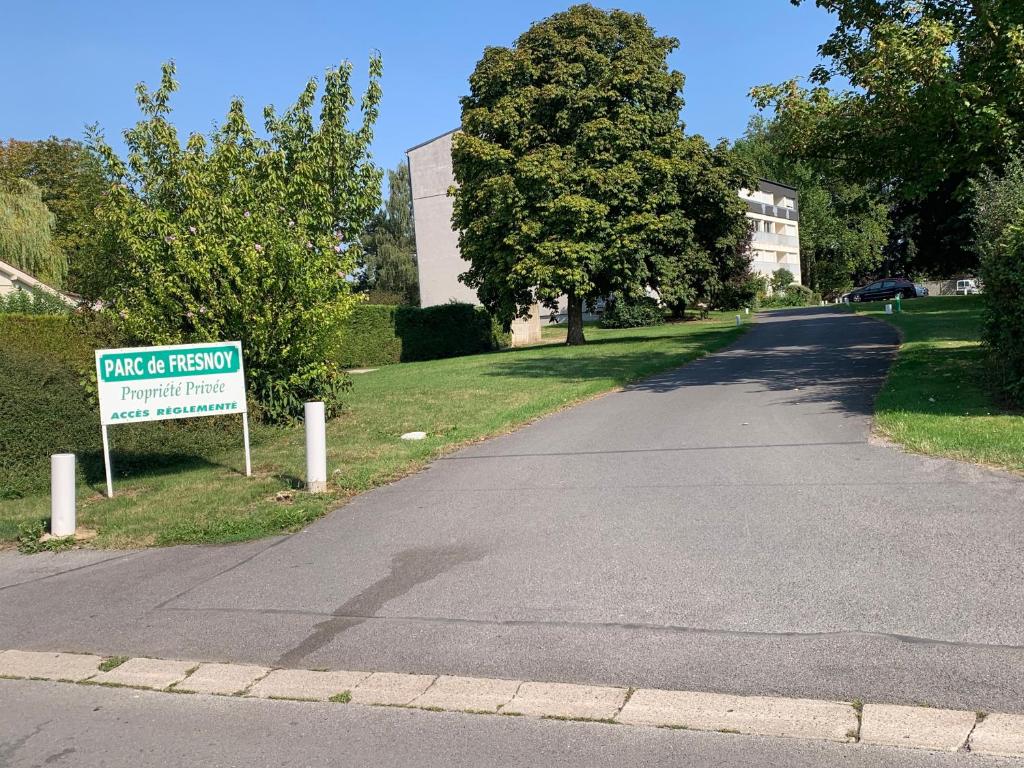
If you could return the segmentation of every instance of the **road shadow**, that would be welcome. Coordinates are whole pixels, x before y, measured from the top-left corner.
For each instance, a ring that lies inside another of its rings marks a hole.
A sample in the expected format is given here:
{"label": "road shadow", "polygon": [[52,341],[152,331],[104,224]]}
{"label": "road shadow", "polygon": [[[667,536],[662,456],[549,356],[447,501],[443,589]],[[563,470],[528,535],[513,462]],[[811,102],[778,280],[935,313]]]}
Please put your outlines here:
{"label": "road shadow", "polygon": [[[572,357],[498,359],[489,375],[500,376],[573,380],[609,377],[609,366],[627,390],[669,394],[685,387],[749,384],[752,391],[762,389],[788,393],[798,389],[802,394],[791,402],[817,402],[852,413],[871,414],[875,397],[894,358],[899,339],[896,329],[877,321],[824,308],[779,310],[762,314],[754,327],[730,346],[703,359],[631,382],[627,373],[643,366],[653,371],[673,364],[679,356],[670,352],[650,352],[643,349],[642,342],[662,336],[638,335],[591,341]],[[597,354],[603,343],[635,343],[640,346],[609,361],[607,354]],[[701,345],[722,337],[723,329],[710,329],[676,338]],[[593,356],[586,354],[587,347],[596,350]]]}

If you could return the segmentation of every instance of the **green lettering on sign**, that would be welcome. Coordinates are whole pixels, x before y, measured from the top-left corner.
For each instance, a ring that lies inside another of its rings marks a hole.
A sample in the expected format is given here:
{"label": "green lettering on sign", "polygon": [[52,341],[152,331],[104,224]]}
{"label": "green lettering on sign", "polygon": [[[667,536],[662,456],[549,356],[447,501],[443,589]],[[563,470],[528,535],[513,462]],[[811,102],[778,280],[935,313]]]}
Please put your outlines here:
{"label": "green lettering on sign", "polygon": [[236,373],[240,368],[240,361],[236,346],[224,345],[212,345],[208,347],[198,347],[185,350],[163,349],[105,354],[99,357],[99,380],[106,382],[113,382],[176,377]]}

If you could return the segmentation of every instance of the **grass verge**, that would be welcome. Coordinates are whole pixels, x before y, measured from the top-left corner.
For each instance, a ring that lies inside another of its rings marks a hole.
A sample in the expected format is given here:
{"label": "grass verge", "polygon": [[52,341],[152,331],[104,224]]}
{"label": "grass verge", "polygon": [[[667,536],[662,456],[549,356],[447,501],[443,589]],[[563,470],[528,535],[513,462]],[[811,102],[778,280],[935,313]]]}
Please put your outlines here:
{"label": "grass verge", "polygon": [[[236,452],[203,452],[126,476],[115,474],[115,498],[101,496],[101,478],[79,486],[78,524],[99,531],[91,545],[108,548],[240,541],[299,529],[354,494],[388,482],[417,469],[438,456],[468,442],[499,434],[547,413],[686,362],[731,343],[744,329],[734,327],[733,314],[716,312],[710,319],[645,328],[613,330],[587,327],[588,345],[569,348],[554,342],[564,339],[564,328],[544,328],[546,344],[467,357],[386,366],[369,373],[354,375],[349,411],[328,425],[329,493],[313,496],[299,491],[304,470],[304,437],[302,428],[258,428],[253,431],[253,478],[242,477],[243,459],[239,426]],[[49,500],[47,495],[0,501],[0,542],[14,542],[20,528],[49,518]],[[422,441],[402,441],[401,433],[424,430],[428,436]],[[112,435],[115,473],[118,466],[116,429]]]}
{"label": "grass verge", "polygon": [[979,296],[951,296],[916,299],[903,302],[901,314],[884,315],[884,302],[859,305],[855,311],[893,323],[902,333],[902,343],[898,357],[876,402],[876,430],[882,435],[914,452],[947,457],[1024,473],[1024,415],[1001,405],[990,386],[986,372],[985,351],[981,343],[982,304]]}

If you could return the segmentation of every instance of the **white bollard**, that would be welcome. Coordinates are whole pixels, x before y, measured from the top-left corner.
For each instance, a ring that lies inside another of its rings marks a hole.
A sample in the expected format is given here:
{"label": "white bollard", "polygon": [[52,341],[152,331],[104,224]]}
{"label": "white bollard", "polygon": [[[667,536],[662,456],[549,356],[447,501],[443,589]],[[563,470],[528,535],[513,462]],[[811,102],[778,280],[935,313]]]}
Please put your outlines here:
{"label": "white bollard", "polygon": [[737,326],[741,326],[742,322],[742,318],[740,315],[736,315],[735,318],[735,325]]}
{"label": "white bollard", "polygon": [[327,472],[326,451],[326,431],[324,402],[305,402],[304,407],[305,433],[306,439],[306,480],[307,490],[312,493],[323,493],[326,489]]}
{"label": "white bollard", "polygon": [[885,307],[885,314],[893,314],[893,305],[891,304],[886,304]]}
{"label": "white bollard", "polygon": [[749,315],[750,310],[749,307],[744,309],[744,314]]}
{"label": "white bollard", "polygon": [[76,496],[75,455],[70,453],[51,455],[51,515],[50,534],[56,537],[74,536],[76,529]]}

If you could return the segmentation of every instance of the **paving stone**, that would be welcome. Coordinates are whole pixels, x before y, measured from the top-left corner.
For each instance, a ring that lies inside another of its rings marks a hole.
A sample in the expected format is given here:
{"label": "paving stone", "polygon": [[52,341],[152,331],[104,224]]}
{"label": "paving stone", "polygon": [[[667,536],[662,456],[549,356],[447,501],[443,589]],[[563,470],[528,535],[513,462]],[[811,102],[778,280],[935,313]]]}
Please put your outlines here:
{"label": "paving stone", "polygon": [[62,680],[81,681],[97,674],[101,658],[97,655],[50,652],[35,652],[12,650],[0,652],[0,676],[24,678],[40,678],[50,680]]}
{"label": "paving stone", "polygon": [[501,706],[511,701],[521,683],[520,681],[450,676],[440,676],[426,691],[411,702],[412,707],[435,708],[457,711],[485,711],[494,712]]}
{"label": "paving stone", "polygon": [[284,669],[277,669],[252,686],[247,695],[264,698],[326,700],[335,695],[345,691],[350,691],[369,676],[369,672],[343,671],[319,671]]}
{"label": "paving stone", "polygon": [[737,696],[709,693],[640,689],[634,693],[616,720],[628,724],[686,728],[708,731],[724,731],[748,734],[839,741],[851,741],[857,729],[856,714],[852,706],[841,702],[749,696]]}
{"label": "paving stone", "polygon": [[971,752],[975,753],[1014,757],[1024,757],[1024,715],[998,714],[988,714],[976,727],[970,739]]}
{"label": "paving stone", "polygon": [[860,739],[862,743],[943,751],[957,751],[963,746],[976,722],[975,712],[936,709],[923,707],[869,704],[864,707]]}
{"label": "paving stone", "polygon": [[352,701],[361,704],[392,705],[407,705],[424,692],[436,678],[431,675],[422,675],[378,672],[371,675],[352,690]]}
{"label": "paving stone", "polygon": [[163,690],[183,680],[191,669],[198,664],[194,661],[169,660],[145,658],[131,658],[108,672],[98,674],[92,680],[96,682]]}
{"label": "paving stone", "polygon": [[561,683],[525,682],[520,687],[512,701],[501,708],[501,713],[518,714],[542,717],[555,717],[603,720],[614,718],[626,699],[627,690],[622,688],[591,686]]}
{"label": "paving stone", "polygon": [[229,695],[240,693],[246,690],[252,683],[266,675],[271,669],[252,665],[243,665],[219,663],[202,663],[195,672],[174,687],[175,690],[199,693]]}

